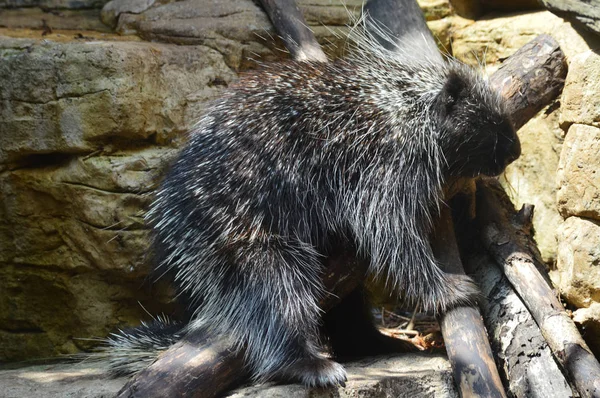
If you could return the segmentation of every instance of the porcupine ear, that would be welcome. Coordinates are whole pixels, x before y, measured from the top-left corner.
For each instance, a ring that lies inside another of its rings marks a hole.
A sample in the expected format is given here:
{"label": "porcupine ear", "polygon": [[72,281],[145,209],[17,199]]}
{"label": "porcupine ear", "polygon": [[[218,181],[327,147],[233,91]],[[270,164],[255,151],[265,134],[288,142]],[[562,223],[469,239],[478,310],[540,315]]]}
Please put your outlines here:
{"label": "porcupine ear", "polygon": [[452,112],[455,105],[459,100],[459,99],[465,95],[466,87],[464,80],[460,75],[455,72],[450,72],[447,77],[446,81],[440,93],[439,98],[440,102],[447,114]]}

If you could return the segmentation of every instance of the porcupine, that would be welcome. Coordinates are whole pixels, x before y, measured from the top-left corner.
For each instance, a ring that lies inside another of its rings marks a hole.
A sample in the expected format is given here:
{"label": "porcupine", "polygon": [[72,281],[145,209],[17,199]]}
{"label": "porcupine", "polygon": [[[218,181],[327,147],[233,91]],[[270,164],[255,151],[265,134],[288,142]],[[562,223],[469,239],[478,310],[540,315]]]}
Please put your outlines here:
{"label": "porcupine", "polygon": [[[273,379],[298,380],[311,387],[343,384],[346,377],[342,366],[325,355],[320,335],[322,314],[317,301],[325,293],[321,280],[322,257],[328,255],[333,244],[344,242],[370,261],[369,273],[385,277],[394,289],[419,302],[423,309],[441,313],[457,305],[471,304],[479,292],[468,276],[445,274],[436,264],[428,238],[443,196],[443,187],[457,177],[498,174],[520,154],[520,145],[501,98],[477,72],[455,60],[442,58],[435,49],[414,48],[428,43],[408,36],[391,51],[369,39],[348,58],[329,63],[291,61],[261,66],[260,70],[246,73],[210,106],[193,130],[188,143],[167,173],[147,216],[153,230],[159,272],[171,272],[180,294],[189,300],[190,321],[182,326],[158,322],[112,337],[115,350],[146,352],[157,345],[167,346],[191,330],[200,330],[210,335],[229,335],[245,352],[245,360],[254,378],[261,381]],[[148,365],[121,356],[115,359],[114,369],[122,374]]]}

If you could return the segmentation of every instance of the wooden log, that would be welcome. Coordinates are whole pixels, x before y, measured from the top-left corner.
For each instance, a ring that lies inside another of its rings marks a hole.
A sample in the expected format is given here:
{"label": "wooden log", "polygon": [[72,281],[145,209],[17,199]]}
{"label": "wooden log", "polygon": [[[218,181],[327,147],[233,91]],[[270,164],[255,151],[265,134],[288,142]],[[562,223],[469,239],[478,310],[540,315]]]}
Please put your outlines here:
{"label": "wooden log", "polygon": [[248,377],[244,368],[243,353],[237,353],[231,349],[232,345],[226,338],[208,339],[202,334],[193,333],[161,354],[159,358],[151,365],[130,379],[116,396],[120,398],[148,397],[165,398],[190,397],[196,398],[209,397],[218,397],[224,392],[236,387]]}
{"label": "wooden log", "polygon": [[[487,333],[478,309],[474,307],[457,307],[443,314],[440,320],[440,325],[449,360],[451,364],[454,378],[462,397],[506,397],[504,390],[487,337]],[[454,231],[451,212],[448,207],[443,207],[441,216],[437,224],[432,240],[432,246],[437,259],[447,273],[458,274],[464,274]]]}
{"label": "wooden log", "polygon": [[475,281],[480,288],[485,299],[479,304],[496,361],[499,373],[508,393],[515,398],[526,398],[533,397],[556,398],[572,397],[573,393],[568,382],[558,366],[538,326],[522,301],[502,272],[487,254],[470,251],[465,262],[465,270]]}
{"label": "wooden log", "polygon": [[515,53],[508,58],[490,78],[490,84],[501,92],[503,96],[507,98],[508,112],[511,116],[511,120],[515,129],[519,129],[532,117],[559,95],[562,90],[567,72],[566,59],[557,41],[548,35],[542,34],[522,47]]}
{"label": "wooden log", "polygon": [[327,62],[327,58],[317,41],[313,33],[309,28],[301,12],[296,4],[295,0],[259,0],[268,15],[274,27],[284,42],[286,47],[290,52],[293,59],[300,61],[312,61]]}
{"label": "wooden log", "polygon": [[477,218],[485,247],[503,271],[520,296],[534,318],[553,353],[575,386],[581,397],[600,397],[600,364],[590,351],[571,318],[567,314],[557,297],[557,293],[552,289],[539,270],[544,267],[541,261],[531,249],[535,244],[523,231],[523,227],[510,219],[520,221],[525,217],[520,217],[513,211],[507,214],[507,209],[512,209],[512,204],[496,180],[479,181],[477,188]]}

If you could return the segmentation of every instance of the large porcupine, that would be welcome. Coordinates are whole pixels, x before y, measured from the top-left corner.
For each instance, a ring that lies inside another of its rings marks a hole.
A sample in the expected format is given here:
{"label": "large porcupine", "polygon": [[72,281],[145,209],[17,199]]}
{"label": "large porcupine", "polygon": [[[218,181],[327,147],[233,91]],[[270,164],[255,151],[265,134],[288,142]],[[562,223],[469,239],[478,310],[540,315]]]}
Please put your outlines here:
{"label": "large porcupine", "polygon": [[[370,261],[370,272],[385,277],[394,288],[419,302],[425,310],[441,311],[470,302],[479,293],[468,276],[445,274],[436,263],[428,239],[447,181],[463,176],[497,175],[520,154],[520,145],[499,95],[472,69],[452,59],[444,60],[435,49],[413,48],[427,43],[422,40],[408,38],[392,52],[371,42],[348,59],[330,63],[288,62],[268,65],[246,74],[210,107],[194,129],[189,142],[168,173],[147,216],[155,232],[155,245],[159,271],[172,273],[180,294],[190,299],[191,321],[173,336],[173,325],[154,324],[114,339],[116,348],[147,350],[162,341],[172,342],[190,330],[203,330],[208,334],[226,334],[245,349],[247,363],[256,380],[283,378],[321,386],[340,384],[345,380],[344,368],[324,355],[319,331],[322,315],[318,303],[324,292],[321,280],[322,257],[328,255],[334,242],[345,242]],[[114,368],[121,371],[137,367],[122,356]]]}

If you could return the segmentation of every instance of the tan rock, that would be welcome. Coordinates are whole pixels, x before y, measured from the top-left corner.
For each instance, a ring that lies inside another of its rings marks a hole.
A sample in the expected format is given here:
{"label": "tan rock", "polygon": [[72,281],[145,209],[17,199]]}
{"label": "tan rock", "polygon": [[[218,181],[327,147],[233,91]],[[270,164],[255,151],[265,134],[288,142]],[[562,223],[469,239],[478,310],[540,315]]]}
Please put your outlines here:
{"label": "tan rock", "polygon": [[47,8],[43,9],[39,8],[15,8],[3,9],[0,5],[1,25],[8,28],[21,28],[36,29],[37,37],[42,38],[43,28],[48,34],[48,27],[52,30],[75,30],[75,32],[71,32],[69,36],[73,37],[79,32],[87,30],[92,30],[102,32],[110,32],[110,29],[100,21],[100,9],[62,9],[57,12],[48,12]]}
{"label": "tan rock", "polygon": [[492,73],[497,68],[497,64],[516,52],[519,48],[539,35],[544,33],[553,36],[560,44],[568,59],[595,46],[600,45],[600,40],[589,33],[573,28],[571,24],[548,11],[536,11],[507,14],[489,14],[474,22],[465,26],[456,25],[452,40],[453,55],[471,65],[489,65],[488,72]]}
{"label": "tan rock", "polygon": [[574,215],[600,220],[600,128],[576,124],[570,127],[564,142],[557,175],[559,187],[557,197],[559,211],[564,218]]}
{"label": "tan rock", "polygon": [[563,221],[556,207],[556,174],[562,142],[562,131],[558,125],[558,111],[556,104],[552,104],[537,115],[521,128],[518,132],[521,141],[522,151],[521,157],[507,168],[500,180],[517,208],[526,203],[535,204],[534,220],[535,238],[544,261],[551,264],[555,262],[557,249],[556,234],[556,227]]}
{"label": "tan rock", "polygon": [[[118,16],[117,31],[123,34],[136,34],[148,40],[190,45],[191,44],[208,46],[221,53],[230,67],[238,71],[257,66],[255,60],[268,61],[279,59],[286,54],[283,43],[278,39],[266,14],[255,2],[248,0],[224,0],[217,2],[210,0],[186,0],[161,5],[157,5],[139,14],[123,12]],[[347,27],[360,13],[363,1],[359,0],[342,1],[318,0],[299,0],[298,5],[308,25],[314,32],[317,39],[329,56],[334,57],[342,55],[345,48]],[[111,7],[116,8],[115,3],[130,0],[113,0]]]}
{"label": "tan rock", "polygon": [[427,22],[428,26],[435,38],[437,43],[440,50],[445,53],[451,55],[452,53],[452,47],[451,38],[453,31],[454,27],[454,23],[457,18],[455,17],[449,17],[441,19]]}
{"label": "tan rock", "polygon": [[458,15],[465,18],[472,19],[478,19],[484,11],[483,6],[481,0],[452,0],[451,2],[452,6],[456,13]]}
{"label": "tan rock", "polygon": [[0,97],[4,101],[0,111],[0,163],[13,162],[29,155],[52,153],[84,153],[102,149],[116,141],[135,143],[165,143],[179,139],[198,116],[205,101],[215,97],[220,88],[237,77],[225,64],[221,55],[215,51],[203,46],[182,47],[140,42],[101,42],[69,43],[5,38],[0,40],[0,80],[4,82],[0,87]]}
{"label": "tan rock", "polygon": [[572,59],[577,55],[593,49],[597,49],[600,45],[600,38],[598,35],[586,30],[579,26],[573,26],[572,23],[565,20],[563,24],[549,33],[553,37],[560,43],[561,49],[564,53],[569,64],[571,64]]}
{"label": "tan rock", "polygon": [[148,250],[147,235],[142,216],[151,199],[148,194],[154,187],[167,161],[173,154],[173,150],[147,149],[147,150],[88,158],[73,157],[59,167],[27,168],[4,173],[0,178],[1,198],[5,213],[0,220],[0,236],[4,250],[0,251],[0,261],[10,263],[52,267],[68,270],[117,270],[124,275],[135,276],[147,271],[145,254]]}
{"label": "tan rock", "polygon": [[573,312],[573,319],[579,326],[582,331],[582,335],[585,339],[589,346],[596,356],[600,356],[600,303],[596,302],[585,308],[581,308]]}
{"label": "tan rock", "polygon": [[165,286],[151,287],[143,283],[150,269],[148,232],[141,217],[151,198],[150,194],[169,159],[173,157],[174,149],[149,148],[144,150],[121,152],[108,156],[66,158],[64,162],[40,167],[6,171],[0,177],[0,326],[0,358],[6,360],[21,360],[74,352],[94,342],[77,338],[103,337],[118,326],[134,325],[147,316],[138,301],[155,309],[150,313],[160,313],[170,307],[157,308],[170,300]]}
{"label": "tan rock", "polygon": [[598,94],[600,91],[600,55],[593,51],[587,51],[573,57],[569,66],[569,71],[565,83],[561,99],[562,104],[560,122],[564,129],[574,123],[588,124],[593,126],[600,127],[600,98]]}
{"label": "tan rock", "polygon": [[538,9],[542,8],[541,4],[536,0],[480,0],[486,10],[498,10],[511,11],[523,10]]}
{"label": "tan rock", "polygon": [[433,21],[442,19],[447,17],[453,15],[454,11],[451,5],[449,0],[417,0],[418,3],[424,14],[426,21]]}
{"label": "tan rock", "polygon": [[600,264],[600,223],[593,221],[576,217],[568,217],[558,230],[558,244],[557,269],[551,275],[553,281],[569,304],[579,308],[588,307],[595,303],[600,302]]}

